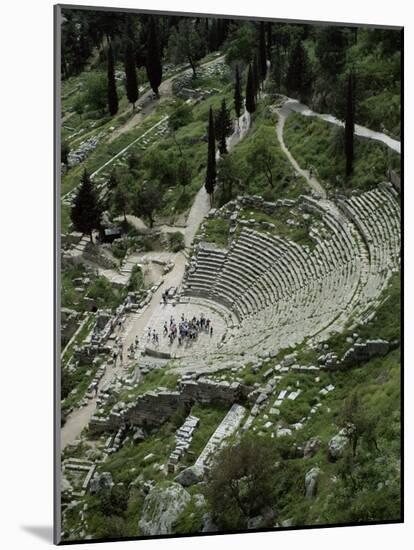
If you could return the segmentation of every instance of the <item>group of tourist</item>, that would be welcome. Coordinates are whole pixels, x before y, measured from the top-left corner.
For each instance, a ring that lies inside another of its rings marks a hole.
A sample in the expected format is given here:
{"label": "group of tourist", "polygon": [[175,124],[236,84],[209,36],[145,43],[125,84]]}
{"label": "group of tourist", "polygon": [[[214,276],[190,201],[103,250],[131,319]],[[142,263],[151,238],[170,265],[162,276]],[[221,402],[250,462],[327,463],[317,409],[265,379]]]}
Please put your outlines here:
{"label": "group of tourist", "polygon": [[[124,361],[124,344],[122,339],[119,335],[115,340],[115,344],[112,350],[112,357],[114,362],[114,366],[116,366],[119,359],[120,364],[122,365]],[[139,338],[137,334],[134,340],[127,349],[128,357],[130,359],[135,359],[135,354],[139,346]]]}
{"label": "group of tourist", "polygon": [[[188,345],[197,340],[200,333],[205,333],[213,337],[213,327],[210,319],[201,314],[199,318],[195,316],[188,320],[183,313],[178,324],[173,316],[170,317],[169,321],[165,321],[163,325],[163,338],[168,338],[170,346],[177,340],[178,346],[182,346],[184,343]],[[151,341],[154,346],[158,346],[160,341],[158,333],[155,328],[148,327],[147,336],[147,342]]]}

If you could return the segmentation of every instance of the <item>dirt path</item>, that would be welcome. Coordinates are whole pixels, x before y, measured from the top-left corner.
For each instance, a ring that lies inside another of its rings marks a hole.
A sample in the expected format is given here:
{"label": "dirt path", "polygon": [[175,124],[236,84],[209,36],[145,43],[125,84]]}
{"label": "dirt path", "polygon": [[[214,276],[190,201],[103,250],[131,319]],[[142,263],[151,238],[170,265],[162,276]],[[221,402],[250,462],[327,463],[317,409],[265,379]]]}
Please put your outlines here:
{"label": "dirt path", "polygon": [[[60,435],[61,439],[61,451],[69,444],[73,444],[80,435],[82,431],[88,424],[95,411],[97,402],[97,397],[90,399],[86,406],[75,409],[67,418],[64,425],[61,429]],[[104,375],[99,383],[98,389],[102,389],[116,374],[121,374],[122,370],[121,366],[114,367],[114,366],[108,364]]]}
{"label": "dirt path", "polygon": [[282,150],[285,154],[295,170],[304,177],[311,189],[323,198],[326,198],[327,195],[325,190],[319,181],[307,170],[301,168],[285,144],[283,134],[285,122],[287,117],[291,111],[286,103],[277,111],[279,118],[276,127],[276,134]]}
{"label": "dirt path", "polygon": [[[154,94],[151,88],[144,93],[138,100],[136,104],[138,108],[140,106],[142,110],[133,115],[127,122],[114,130],[107,143],[110,143],[126,132],[127,132],[134,128],[145,118],[153,112],[157,105],[161,104],[171,97],[173,95],[172,88],[173,80],[178,76],[191,72],[191,68],[175,74],[162,82],[159,88],[159,92],[160,98],[153,97]],[[208,67],[209,65],[217,63],[224,59],[224,56],[220,56],[212,60],[201,65],[201,67]],[[129,107],[127,110],[120,114],[122,116],[128,113]]]}

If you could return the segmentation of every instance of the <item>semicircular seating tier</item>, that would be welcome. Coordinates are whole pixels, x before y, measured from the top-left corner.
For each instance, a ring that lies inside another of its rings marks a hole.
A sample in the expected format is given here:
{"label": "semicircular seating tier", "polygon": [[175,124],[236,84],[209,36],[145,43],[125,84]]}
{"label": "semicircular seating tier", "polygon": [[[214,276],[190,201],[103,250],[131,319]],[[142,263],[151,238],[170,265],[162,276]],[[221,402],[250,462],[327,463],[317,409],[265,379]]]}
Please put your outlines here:
{"label": "semicircular seating tier", "polygon": [[181,291],[181,301],[215,303],[228,312],[226,333],[220,345],[220,354],[277,352],[283,348],[296,345],[310,338],[312,342],[323,341],[333,334],[366,322],[371,319],[384,296],[384,291],[392,273],[399,268],[400,246],[400,207],[398,195],[391,185],[383,183],[373,190],[356,195],[351,198],[338,198],[335,202],[300,196],[296,204],[303,211],[314,214],[323,221],[324,232],[312,235],[315,245],[313,249],[259,230],[243,227],[228,249],[219,248],[209,243],[200,242],[185,275]]}

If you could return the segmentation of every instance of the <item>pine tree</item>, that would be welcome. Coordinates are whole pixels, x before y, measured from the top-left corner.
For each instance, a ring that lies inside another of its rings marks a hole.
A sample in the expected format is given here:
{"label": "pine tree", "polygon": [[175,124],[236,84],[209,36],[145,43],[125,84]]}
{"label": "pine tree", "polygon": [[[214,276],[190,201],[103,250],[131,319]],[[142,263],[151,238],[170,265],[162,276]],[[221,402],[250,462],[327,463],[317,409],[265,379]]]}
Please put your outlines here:
{"label": "pine tree", "polygon": [[355,111],[354,76],[351,71],[348,76],[347,93],[346,113],[345,122],[345,145],[346,167],[346,176],[350,177],[353,171],[354,149],[354,119]]}
{"label": "pine tree", "polygon": [[108,109],[111,116],[115,115],[118,110],[118,98],[116,86],[114,64],[114,56],[111,41],[108,48],[107,70],[108,84]]}
{"label": "pine tree", "polygon": [[83,234],[89,234],[91,243],[93,242],[92,233],[93,229],[99,229],[102,211],[94,189],[89,176],[85,168],[85,170],[82,176],[78,192],[75,198],[71,213],[71,219],[75,229]]}
{"label": "pine tree", "polygon": [[146,68],[149,82],[154,93],[159,97],[159,92],[158,90],[162,80],[162,67],[159,44],[156,25],[154,17],[150,17],[149,31],[147,43],[147,51]]}
{"label": "pine tree", "polygon": [[232,134],[233,128],[230,113],[226,106],[226,102],[224,98],[223,98],[220,111],[217,114],[215,118],[215,137],[219,144],[219,150],[222,155],[227,153],[226,138]]}
{"label": "pine tree", "polygon": [[256,108],[255,92],[254,85],[252,66],[250,64],[249,66],[246,87],[246,107],[247,111],[251,114],[255,112]]}
{"label": "pine tree", "polygon": [[238,121],[242,113],[243,102],[243,98],[242,94],[240,74],[238,65],[236,65],[235,78],[234,101],[234,105],[237,118],[237,122]]}
{"label": "pine tree", "polygon": [[135,56],[133,43],[129,40],[127,44],[125,56],[125,64],[126,86],[127,97],[129,102],[133,105],[133,109],[135,109],[135,104],[138,98],[138,84],[136,68],[135,63]]}
{"label": "pine tree", "polygon": [[267,72],[267,61],[266,50],[265,27],[265,23],[261,21],[260,25],[259,46],[259,70],[260,82],[264,82]]}
{"label": "pine tree", "polygon": [[210,204],[213,204],[214,191],[216,183],[216,154],[215,137],[215,133],[213,111],[210,106],[209,118],[208,135],[208,154],[206,175],[205,182],[205,188],[210,197]]}

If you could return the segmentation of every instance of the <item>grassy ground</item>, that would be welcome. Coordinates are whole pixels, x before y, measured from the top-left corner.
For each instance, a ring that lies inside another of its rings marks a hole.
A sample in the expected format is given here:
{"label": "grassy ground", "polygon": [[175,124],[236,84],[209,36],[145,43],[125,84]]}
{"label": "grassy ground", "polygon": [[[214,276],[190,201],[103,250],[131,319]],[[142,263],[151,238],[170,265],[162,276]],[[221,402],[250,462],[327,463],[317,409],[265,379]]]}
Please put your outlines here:
{"label": "grassy ground", "polygon": [[292,154],[302,168],[313,167],[317,178],[331,190],[338,189],[342,191],[351,189],[368,190],[387,179],[386,173],[389,166],[395,169],[398,174],[400,170],[400,155],[390,150],[386,146],[374,141],[355,137],[355,157],[353,174],[349,181],[345,182],[345,157],[343,153],[343,130],[322,120],[315,118],[306,117],[297,113],[291,113],[287,119],[284,131],[284,140]]}
{"label": "grassy ground", "polygon": [[[98,308],[115,308],[121,304],[125,298],[129,288],[120,288],[113,285],[103,276],[94,276],[90,274],[86,274],[81,266],[75,266],[72,268],[66,268],[62,270],[61,277],[61,297],[62,307],[66,307],[84,312],[88,309],[84,302],[83,298],[89,297],[94,300]],[[74,284],[74,279],[86,276],[89,278],[89,283],[80,285]],[[135,272],[133,281],[130,284],[142,286],[142,278]],[[139,286],[135,287],[129,290],[138,290]]]}
{"label": "grassy ground", "polygon": [[300,225],[292,225],[288,223],[288,220],[295,217],[292,208],[284,207],[279,207],[274,217],[263,212],[246,210],[241,211],[241,219],[254,219],[259,222],[263,221],[274,225],[273,229],[266,226],[265,231],[285,239],[293,241],[303,246],[314,247],[314,242],[309,236],[309,228],[301,221]]}
{"label": "grassy ground", "polygon": [[208,242],[215,243],[217,246],[226,248],[228,245],[229,237],[230,221],[225,219],[216,218],[212,218],[205,222],[205,240]]}
{"label": "grassy ground", "polygon": [[138,396],[155,389],[159,387],[164,387],[171,390],[175,390],[177,386],[178,375],[166,368],[156,369],[145,375],[139,382],[133,390],[124,390],[120,393],[119,400],[125,402],[131,401],[135,400]]}
{"label": "grassy ground", "polygon": [[[248,133],[242,141],[236,146],[231,154],[239,168],[240,176],[240,183],[233,186],[231,196],[226,188],[219,192],[218,203],[221,205],[240,194],[259,195],[268,201],[274,201],[280,198],[296,198],[308,190],[306,183],[303,178],[297,177],[291,165],[280,148],[277,140],[275,128],[277,121],[277,115],[269,110],[270,102],[265,99],[259,101],[257,110],[252,118],[252,123]],[[269,145],[273,158],[271,167],[273,179],[272,186],[267,180],[264,167],[256,167],[252,165],[250,160],[256,143],[264,141]]]}

